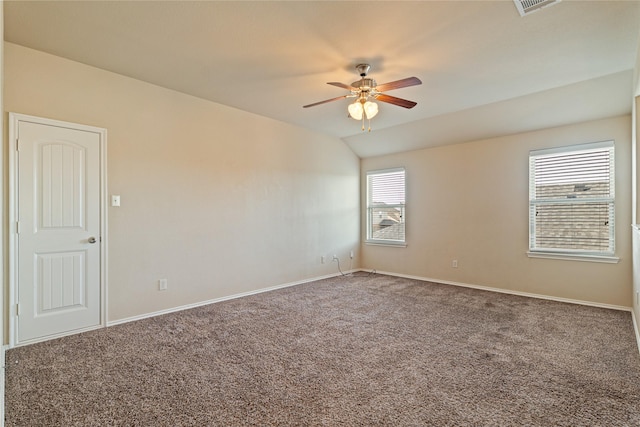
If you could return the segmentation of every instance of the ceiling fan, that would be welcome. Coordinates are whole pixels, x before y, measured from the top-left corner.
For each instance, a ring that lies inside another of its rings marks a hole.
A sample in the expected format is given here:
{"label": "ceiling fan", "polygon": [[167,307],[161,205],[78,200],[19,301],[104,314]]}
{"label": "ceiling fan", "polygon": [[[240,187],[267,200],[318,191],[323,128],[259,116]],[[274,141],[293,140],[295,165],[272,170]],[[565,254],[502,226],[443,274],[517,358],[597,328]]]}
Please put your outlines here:
{"label": "ceiling fan", "polygon": [[350,117],[356,120],[363,120],[362,130],[364,130],[364,118],[371,119],[378,113],[378,106],[371,100],[377,100],[410,109],[418,104],[415,102],[395,97],[383,93],[381,92],[422,84],[421,80],[416,77],[411,77],[379,85],[377,85],[375,80],[367,77],[370,68],[370,64],[359,64],[355,67],[361,78],[361,79],[349,85],[337,82],[328,82],[327,84],[349,90],[349,94],[303,106],[303,108],[307,108],[342,99],[349,98],[356,98],[356,101],[349,105],[348,109]]}

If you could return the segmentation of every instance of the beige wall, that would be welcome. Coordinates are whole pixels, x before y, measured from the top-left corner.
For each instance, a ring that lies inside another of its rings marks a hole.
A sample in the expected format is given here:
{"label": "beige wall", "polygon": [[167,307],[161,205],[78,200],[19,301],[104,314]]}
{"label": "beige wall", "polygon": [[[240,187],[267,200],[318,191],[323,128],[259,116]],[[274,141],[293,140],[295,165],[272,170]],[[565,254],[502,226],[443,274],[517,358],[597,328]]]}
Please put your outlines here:
{"label": "beige wall", "polygon": [[[192,303],[335,273],[336,263],[321,264],[319,256],[337,253],[346,261],[350,250],[359,248],[359,159],[339,140],[275,121],[12,44],[5,43],[5,110],[108,128],[108,193],[121,195],[122,207],[108,207],[109,222],[108,319],[112,321]],[[157,280],[168,278],[168,291],[158,291]]]}
{"label": "beige wall", "polygon": [[[407,248],[362,245],[362,264],[364,268],[461,283],[627,307],[631,306],[631,120],[629,116],[615,118],[462,144],[427,149],[361,160],[362,181],[367,170],[404,166],[406,170],[407,190]],[[616,254],[622,259],[616,264],[529,258],[526,253],[528,248],[528,151],[533,149],[607,140],[615,139],[616,155]],[[451,268],[453,259],[458,259],[458,268]]]}

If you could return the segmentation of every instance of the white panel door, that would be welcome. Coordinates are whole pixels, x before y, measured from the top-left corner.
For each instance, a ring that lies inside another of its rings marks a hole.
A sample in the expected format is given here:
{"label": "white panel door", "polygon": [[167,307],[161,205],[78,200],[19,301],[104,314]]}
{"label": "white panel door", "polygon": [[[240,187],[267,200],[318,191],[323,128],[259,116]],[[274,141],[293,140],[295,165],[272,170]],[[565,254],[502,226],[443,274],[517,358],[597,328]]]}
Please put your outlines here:
{"label": "white panel door", "polygon": [[19,120],[17,127],[17,250],[16,268],[17,326],[16,344],[59,336],[101,325],[101,217],[100,213],[101,187],[101,134],[88,130],[25,120]]}

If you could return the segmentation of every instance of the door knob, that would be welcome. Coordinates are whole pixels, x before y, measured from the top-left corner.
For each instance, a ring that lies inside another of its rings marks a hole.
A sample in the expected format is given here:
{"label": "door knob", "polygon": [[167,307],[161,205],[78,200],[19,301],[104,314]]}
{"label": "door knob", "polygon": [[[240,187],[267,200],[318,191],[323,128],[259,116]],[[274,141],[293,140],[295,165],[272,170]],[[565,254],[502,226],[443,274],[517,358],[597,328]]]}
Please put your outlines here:
{"label": "door knob", "polygon": [[92,236],[93,237],[89,237],[88,242],[88,243],[92,244],[96,243],[96,238]]}

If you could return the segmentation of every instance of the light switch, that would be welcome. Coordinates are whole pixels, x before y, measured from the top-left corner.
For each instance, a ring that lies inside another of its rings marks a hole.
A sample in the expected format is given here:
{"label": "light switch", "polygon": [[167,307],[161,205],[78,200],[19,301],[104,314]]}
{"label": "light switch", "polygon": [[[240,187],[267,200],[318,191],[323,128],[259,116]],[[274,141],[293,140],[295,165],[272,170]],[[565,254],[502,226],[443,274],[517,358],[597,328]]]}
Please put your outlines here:
{"label": "light switch", "polygon": [[111,198],[111,206],[114,207],[119,207],[120,205],[120,195],[112,195]]}

